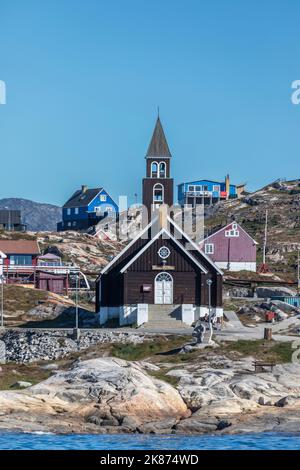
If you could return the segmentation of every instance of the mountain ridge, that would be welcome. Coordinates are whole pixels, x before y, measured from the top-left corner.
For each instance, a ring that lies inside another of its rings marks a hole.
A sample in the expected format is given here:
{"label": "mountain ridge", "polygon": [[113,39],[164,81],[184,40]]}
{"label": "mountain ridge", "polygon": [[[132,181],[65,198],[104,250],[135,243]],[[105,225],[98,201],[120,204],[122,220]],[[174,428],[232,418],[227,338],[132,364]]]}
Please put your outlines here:
{"label": "mountain ridge", "polygon": [[0,209],[21,210],[22,220],[27,226],[27,231],[57,231],[57,222],[61,221],[62,214],[61,213],[61,207],[51,204],[38,202],[23,198],[4,198],[0,200]]}

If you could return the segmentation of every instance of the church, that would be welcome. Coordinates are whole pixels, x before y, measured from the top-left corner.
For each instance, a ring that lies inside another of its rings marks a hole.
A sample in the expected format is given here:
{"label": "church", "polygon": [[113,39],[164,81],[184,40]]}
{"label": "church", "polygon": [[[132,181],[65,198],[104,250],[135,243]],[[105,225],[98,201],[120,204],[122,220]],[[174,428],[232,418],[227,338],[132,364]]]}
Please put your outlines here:
{"label": "church", "polygon": [[173,180],[171,176],[171,163],[172,157],[159,116],[158,117],[146,156],[146,176],[143,180],[143,204],[148,212],[150,221],[140,232],[101,272],[96,281],[96,310],[99,315],[100,326],[112,319],[118,319],[120,325],[149,325],[154,326],[167,325],[171,328],[178,326],[191,325],[200,318],[210,313],[219,317],[223,316],[222,294],[223,273],[205,253],[190,238],[174,221],[170,209],[173,205]]}

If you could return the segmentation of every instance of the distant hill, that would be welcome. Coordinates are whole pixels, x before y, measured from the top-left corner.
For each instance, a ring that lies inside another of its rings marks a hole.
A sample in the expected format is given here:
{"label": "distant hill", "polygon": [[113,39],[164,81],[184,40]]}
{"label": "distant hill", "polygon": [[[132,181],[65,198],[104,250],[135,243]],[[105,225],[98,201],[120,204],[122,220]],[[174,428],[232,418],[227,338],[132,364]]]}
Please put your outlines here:
{"label": "distant hill", "polygon": [[21,210],[23,223],[27,224],[27,230],[32,231],[56,231],[57,227],[57,222],[61,221],[61,208],[57,206],[49,204],[35,202],[33,201],[20,198],[6,198],[4,199],[0,199],[0,209],[4,209],[7,208],[13,210]]}

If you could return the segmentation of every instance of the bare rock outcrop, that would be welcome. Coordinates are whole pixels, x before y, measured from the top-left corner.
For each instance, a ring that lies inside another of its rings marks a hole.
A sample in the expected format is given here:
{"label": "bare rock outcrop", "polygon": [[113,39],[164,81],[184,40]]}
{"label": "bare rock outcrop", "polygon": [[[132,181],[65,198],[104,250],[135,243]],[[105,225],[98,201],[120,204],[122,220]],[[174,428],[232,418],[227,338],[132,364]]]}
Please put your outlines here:
{"label": "bare rock outcrop", "polygon": [[71,370],[57,372],[52,376],[39,384],[22,391],[10,391],[0,392],[0,428],[11,428],[16,429],[16,423],[22,426],[22,430],[31,429],[35,422],[40,430],[56,430],[60,425],[60,432],[70,432],[70,429],[80,426],[81,431],[93,429],[93,432],[102,432],[106,428],[116,427],[119,433],[125,418],[125,426],[129,431],[129,417],[137,423],[135,427],[158,421],[169,420],[165,425],[171,426],[180,419],[191,415],[177,390],[167,383],[147,375],[139,364],[113,358],[100,358],[76,363]]}

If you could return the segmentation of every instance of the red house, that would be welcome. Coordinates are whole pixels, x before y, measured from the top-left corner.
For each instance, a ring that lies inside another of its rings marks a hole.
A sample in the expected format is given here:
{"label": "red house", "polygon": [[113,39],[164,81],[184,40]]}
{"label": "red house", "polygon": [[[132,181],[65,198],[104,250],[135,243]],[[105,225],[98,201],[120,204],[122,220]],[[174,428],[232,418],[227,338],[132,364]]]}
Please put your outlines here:
{"label": "red house", "polygon": [[4,262],[4,266],[35,266],[37,263],[37,259],[40,254],[39,247],[37,241],[33,240],[0,240],[0,249],[7,257]]}
{"label": "red house", "polygon": [[206,238],[200,242],[200,247],[214,262],[221,269],[232,271],[239,271],[244,270],[256,272],[256,250],[257,242],[236,222],[232,222]]}

